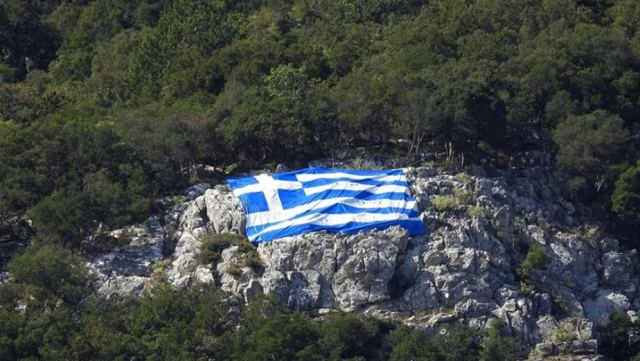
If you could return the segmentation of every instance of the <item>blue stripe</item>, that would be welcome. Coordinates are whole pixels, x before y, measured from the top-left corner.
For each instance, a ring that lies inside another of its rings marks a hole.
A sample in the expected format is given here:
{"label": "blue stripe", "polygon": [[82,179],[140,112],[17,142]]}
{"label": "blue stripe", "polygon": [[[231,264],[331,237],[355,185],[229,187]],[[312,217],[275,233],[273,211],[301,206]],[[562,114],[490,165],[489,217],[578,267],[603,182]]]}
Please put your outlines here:
{"label": "blue stripe", "polygon": [[327,207],[316,209],[312,209],[282,221],[274,222],[252,227],[247,227],[246,232],[248,236],[252,236],[262,231],[267,228],[290,220],[294,220],[299,218],[313,214],[359,214],[363,213],[386,214],[402,214],[412,218],[419,216],[420,213],[413,209],[384,207],[385,208],[361,208],[338,203]]}
{"label": "blue stripe", "polygon": [[388,192],[376,194],[366,191],[340,190],[328,190],[316,193],[308,196],[301,190],[295,190],[287,191],[280,190],[279,195],[284,209],[288,209],[315,201],[326,199],[341,198],[352,198],[362,200],[397,200],[412,201],[413,199],[408,192]]}
{"label": "blue stripe", "polygon": [[400,226],[408,231],[409,235],[416,236],[421,235],[425,233],[423,224],[421,220],[390,220],[392,221],[374,222],[350,222],[342,225],[332,226],[309,224],[299,225],[264,233],[251,241],[257,243],[268,242],[280,238],[293,236],[310,232],[325,230],[329,232],[340,233],[356,233],[360,231],[375,230],[383,230],[393,226]]}
{"label": "blue stripe", "polygon": [[242,177],[238,178],[234,178],[226,179],[232,189],[239,189],[246,186],[250,185],[257,184],[259,183],[255,177]]}
{"label": "blue stripe", "polygon": [[376,186],[394,185],[407,187],[409,186],[408,182],[404,181],[381,181],[374,179],[364,179],[342,178],[321,178],[311,181],[305,182],[301,182],[304,188],[320,186],[331,184],[338,182],[349,182],[367,185]]}

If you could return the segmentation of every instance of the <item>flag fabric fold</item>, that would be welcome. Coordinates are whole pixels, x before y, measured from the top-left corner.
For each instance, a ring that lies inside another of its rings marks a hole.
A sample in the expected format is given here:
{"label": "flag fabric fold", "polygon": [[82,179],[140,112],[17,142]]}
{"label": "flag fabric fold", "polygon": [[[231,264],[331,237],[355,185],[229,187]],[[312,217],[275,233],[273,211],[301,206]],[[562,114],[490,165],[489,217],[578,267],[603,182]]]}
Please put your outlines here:
{"label": "flag fabric fold", "polygon": [[322,230],[333,232],[354,233],[363,230],[383,229],[397,225],[404,228],[412,235],[424,234],[424,227],[415,200],[411,195],[409,185],[402,169],[382,170],[353,170],[318,168],[308,168],[295,171],[227,179],[235,195],[239,198],[247,217],[246,233],[250,241],[256,243],[267,242],[277,239]]}

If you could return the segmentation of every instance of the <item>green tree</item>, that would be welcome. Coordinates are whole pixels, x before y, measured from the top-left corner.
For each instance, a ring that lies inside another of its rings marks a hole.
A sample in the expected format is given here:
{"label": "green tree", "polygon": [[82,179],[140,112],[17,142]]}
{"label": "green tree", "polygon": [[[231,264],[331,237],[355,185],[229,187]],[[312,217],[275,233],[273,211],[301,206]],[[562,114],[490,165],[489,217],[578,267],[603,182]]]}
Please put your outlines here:
{"label": "green tree", "polygon": [[623,312],[614,312],[609,317],[609,319],[605,326],[602,327],[602,340],[599,346],[605,355],[614,359],[625,359],[640,351],[640,345],[630,343],[630,338],[632,334],[640,329],[640,325],[631,321],[628,315]]}
{"label": "green tree", "polygon": [[85,211],[89,206],[89,201],[86,194],[79,191],[71,191],[67,192],[56,192],[47,197],[30,210],[29,213],[34,223],[35,228],[40,236],[44,239],[69,245],[78,245],[80,240],[87,235],[90,230],[97,225],[96,220],[91,218]]}
{"label": "green tree", "polygon": [[329,315],[320,325],[321,338],[319,342],[325,360],[354,360],[358,358],[365,360],[375,360],[379,345],[383,340],[382,339],[380,324],[375,320],[356,315],[338,313]]}
{"label": "green tree", "polygon": [[559,149],[556,158],[556,162],[560,168],[570,173],[573,177],[570,184],[573,189],[577,191],[598,192],[605,188],[612,174],[612,166],[625,161],[627,147],[625,145],[629,140],[629,133],[619,116],[603,110],[599,110],[589,114],[578,116],[570,116],[559,123],[553,133],[553,139]]}
{"label": "green tree", "polygon": [[[32,296],[36,302],[42,302],[55,305],[57,301],[61,300],[70,305],[76,305],[88,294],[88,276],[85,264],[81,258],[75,255],[68,249],[61,247],[46,245],[32,245],[26,249],[24,253],[13,258],[9,265],[13,283],[26,291],[25,296]],[[27,297],[24,301],[30,301]]]}
{"label": "green tree", "polygon": [[611,200],[611,208],[621,219],[632,224],[640,225],[640,162],[635,166],[630,167],[619,176],[615,184],[615,186]]}
{"label": "green tree", "polygon": [[494,324],[490,325],[487,330],[479,360],[482,361],[515,361],[520,359],[518,352],[518,344],[515,338],[511,337],[503,337],[501,333],[504,326],[504,322],[494,321]]}
{"label": "green tree", "polygon": [[392,348],[389,358],[390,361],[402,361],[406,360],[427,361],[437,360],[437,353],[430,348],[427,337],[423,334],[416,330],[412,330],[407,327],[401,326],[391,332],[390,337]]}
{"label": "green tree", "polygon": [[319,337],[319,332],[316,324],[300,313],[296,312],[287,312],[276,314],[263,320],[256,329],[252,329],[249,334],[241,336],[241,345],[235,351],[233,359],[244,360],[270,360],[274,359],[281,360],[295,360],[299,359],[299,355],[312,355],[317,348],[317,341]]}

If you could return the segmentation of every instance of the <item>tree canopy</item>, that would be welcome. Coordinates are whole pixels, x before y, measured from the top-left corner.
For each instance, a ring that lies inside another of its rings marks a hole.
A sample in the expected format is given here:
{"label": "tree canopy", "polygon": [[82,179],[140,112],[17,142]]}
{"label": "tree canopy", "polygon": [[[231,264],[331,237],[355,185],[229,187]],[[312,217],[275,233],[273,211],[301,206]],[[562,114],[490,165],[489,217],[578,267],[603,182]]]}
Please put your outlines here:
{"label": "tree canopy", "polygon": [[0,2],[0,197],[10,213],[30,212],[40,235],[72,245],[100,224],[116,226],[132,220],[148,211],[151,198],[170,192],[193,181],[198,163],[238,170],[338,156],[358,147],[417,158],[421,152],[451,150],[471,161],[504,160],[521,151],[557,152],[557,167],[568,174],[575,198],[608,206],[618,176],[638,160],[635,134],[640,110],[640,31],[637,1],[627,0],[596,2],[561,0],[472,0],[436,1],[390,0],[325,2],[308,1],[146,0],[41,1],[25,0]]}

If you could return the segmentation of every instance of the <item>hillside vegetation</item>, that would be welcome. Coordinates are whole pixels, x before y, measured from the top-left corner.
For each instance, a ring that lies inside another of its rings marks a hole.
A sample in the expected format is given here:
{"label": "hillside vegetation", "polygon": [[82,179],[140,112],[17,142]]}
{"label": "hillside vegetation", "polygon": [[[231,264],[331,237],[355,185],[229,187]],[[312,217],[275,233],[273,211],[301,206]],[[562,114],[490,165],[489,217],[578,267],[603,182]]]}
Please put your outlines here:
{"label": "hillside vegetation", "polygon": [[[516,159],[549,159],[573,199],[602,221],[602,228],[626,241],[626,246],[639,246],[640,211],[640,3],[636,0],[246,0],[0,0],[0,242],[10,240],[32,245],[9,266],[15,278],[0,287],[0,359],[220,359],[257,360],[270,354],[278,360],[317,359],[467,360],[464,355],[449,355],[467,349],[473,360],[510,360],[516,356],[513,340],[501,337],[499,325],[485,333],[462,328],[449,331],[452,338],[430,338],[400,327],[349,315],[330,316],[322,323],[312,322],[306,315],[283,310],[225,318],[224,296],[200,290],[171,291],[160,287],[155,296],[104,304],[92,299],[78,255],[114,246],[93,234],[136,222],[155,210],[154,200],[202,179],[206,164],[216,168],[206,176],[218,178],[250,169],[274,169],[278,163],[302,167],[310,159],[350,157],[357,152],[405,157],[408,162],[421,161],[424,154],[442,154],[458,167],[472,165],[489,169],[520,166]],[[336,340],[337,335],[350,336],[343,327],[359,329],[352,342]],[[453,206],[444,197],[439,204],[443,209]]]}
{"label": "hillside vegetation", "polygon": [[636,135],[640,110],[640,4],[634,0],[527,0],[427,1],[405,0],[347,1],[312,1],[132,0],[63,1],[5,0],[0,7],[0,223],[28,209],[40,237],[74,246],[100,223],[117,227],[149,211],[150,199],[195,180],[198,164],[209,164],[230,171],[344,155],[343,151],[359,147],[414,157],[426,150],[449,151],[471,163],[486,159],[494,166],[506,166],[517,152],[537,150],[557,153],[555,165],[569,176],[568,184],[577,198],[614,211],[626,225],[638,224],[639,193]]}

